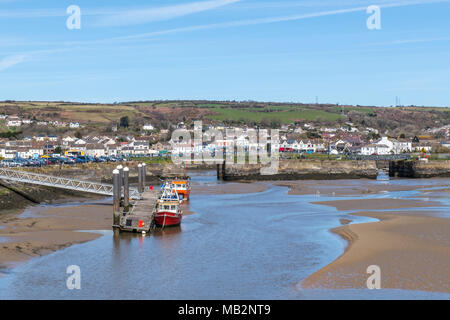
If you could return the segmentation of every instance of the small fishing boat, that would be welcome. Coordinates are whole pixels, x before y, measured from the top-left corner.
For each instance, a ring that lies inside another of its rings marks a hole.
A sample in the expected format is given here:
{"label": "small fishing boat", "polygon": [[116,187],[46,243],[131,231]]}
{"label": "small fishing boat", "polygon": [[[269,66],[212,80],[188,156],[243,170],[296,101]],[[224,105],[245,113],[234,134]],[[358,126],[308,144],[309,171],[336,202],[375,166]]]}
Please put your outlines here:
{"label": "small fishing boat", "polygon": [[188,201],[189,199],[190,193],[191,191],[190,180],[186,180],[176,179],[178,180],[173,180],[169,182],[174,186],[174,187],[180,197],[180,199],[184,201]]}
{"label": "small fishing boat", "polygon": [[156,210],[155,215],[155,222],[156,226],[161,227],[177,226],[180,225],[183,216],[181,206],[181,201],[179,196],[173,184],[169,183],[164,184],[162,193],[160,197],[157,202]]}

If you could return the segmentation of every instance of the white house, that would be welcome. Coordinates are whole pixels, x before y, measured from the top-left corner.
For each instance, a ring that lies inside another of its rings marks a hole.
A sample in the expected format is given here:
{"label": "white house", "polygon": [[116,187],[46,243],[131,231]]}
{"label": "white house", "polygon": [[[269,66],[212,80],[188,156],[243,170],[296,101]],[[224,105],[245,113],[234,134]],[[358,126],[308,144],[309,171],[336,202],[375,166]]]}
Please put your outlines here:
{"label": "white house", "polygon": [[22,121],[19,117],[13,116],[11,116],[7,118],[7,126],[10,127],[18,127],[22,125]]}
{"label": "white house", "polygon": [[391,149],[389,146],[382,144],[367,144],[369,145],[362,146],[361,149],[361,155],[386,155],[391,154]]}
{"label": "white house", "polygon": [[15,147],[9,146],[3,147],[5,148],[0,149],[0,154],[2,158],[8,159],[12,159],[16,157],[17,155],[17,148]]}
{"label": "white house", "polygon": [[382,138],[373,143],[362,147],[361,152],[362,155],[370,155],[374,154],[381,155],[394,154],[398,154],[412,151],[412,142],[405,141],[403,142],[394,139],[390,139],[387,137],[382,137]]}
{"label": "white house", "polygon": [[100,144],[95,143],[91,143],[86,145],[86,154],[87,156],[96,157],[100,157],[105,155],[105,151],[104,147]]}
{"label": "white house", "polygon": [[17,154],[16,152],[17,157],[27,159],[32,157],[33,155],[30,151],[29,147],[21,146],[17,148]]}
{"label": "white house", "polygon": [[153,131],[154,129],[154,127],[150,124],[146,124],[141,128],[145,131]]}
{"label": "white house", "polygon": [[77,122],[70,122],[69,126],[71,129],[75,129],[80,128],[80,124]]}
{"label": "white house", "polygon": [[38,156],[43,156],[44,154],[44,149],[41,147],[37,145],[32,145],[32,146],[29,150],[31,157]]}
{"label": "white house", "polygon": [[111,156],[117,156],[119,153],[120,149],[119,149],[118,145],[114,144],[106,144],[108,145],[104,145],[105,149],[105,151],[106,155]]}
{"label": "white house", "polygon": [[394,139],[390,139],[386,137],[383,137],[375,143],[379,144],[383,144],[386,145],[390,148],[390,152],[396,154],[398,154],[406,152],[411,152],[412,150],[412,142],[408,141],[406,141],[402,142]]}
{"label": "white house", "polygon": [[67,136],[62,139],[63,142],[67,142],[68,143],[73,142],[77,140],[77,138],[69,136]]}
{"label": "white house", "polygon": [[76,140],[74,144],[77,145],[85,145],[87,142],[86,141],[82,139],[77,139],[79,140]]}
{"label": "white house", "polygon": [[133,147],[133,154],[139,155],[138,154],[144,155],[142,154],[148,154],[150,147],[149,149],[149,145],[148,141],[135,141],[131,143],[128,145]]}

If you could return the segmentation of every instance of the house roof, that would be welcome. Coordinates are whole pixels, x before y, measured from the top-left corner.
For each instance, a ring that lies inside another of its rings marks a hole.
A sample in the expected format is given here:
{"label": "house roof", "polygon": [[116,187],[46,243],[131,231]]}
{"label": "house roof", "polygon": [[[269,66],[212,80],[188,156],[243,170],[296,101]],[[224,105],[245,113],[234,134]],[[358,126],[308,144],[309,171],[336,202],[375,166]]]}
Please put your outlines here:
{"label": "house roof", "polygon": [[103,145],[96,143],[90,143],[86,145],[86,149],[89,150],[97,150],[101,149],[102,150],[104,149]]}

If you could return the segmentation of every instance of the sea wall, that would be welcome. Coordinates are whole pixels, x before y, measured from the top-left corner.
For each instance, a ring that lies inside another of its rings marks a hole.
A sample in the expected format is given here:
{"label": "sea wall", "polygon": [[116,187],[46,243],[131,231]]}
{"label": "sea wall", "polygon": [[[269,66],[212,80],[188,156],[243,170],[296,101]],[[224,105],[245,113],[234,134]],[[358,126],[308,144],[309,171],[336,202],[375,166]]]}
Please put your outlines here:
{"label": "sea wall", "polygon": [[376,161],[346,161],[324,160],[280,160],[277,174],[271,175],[261,175],[260,170],[263,166],[259,164],[257,165],[239,165],[235,164],[231,165],[220,165],[217,169],[218,177],[225,181],[242,180],[324,180],[347,179],[357,179],[361,178],[376,179],[378,172]]}
{"label": "sea wall", "polygon": [[389,174],[391,177],[414,178],[422,178],[445,177],[450,177],[450,160],[441,160],[439,161],[427,161],[429,162],[421,161],[391,161],[390,166]]}

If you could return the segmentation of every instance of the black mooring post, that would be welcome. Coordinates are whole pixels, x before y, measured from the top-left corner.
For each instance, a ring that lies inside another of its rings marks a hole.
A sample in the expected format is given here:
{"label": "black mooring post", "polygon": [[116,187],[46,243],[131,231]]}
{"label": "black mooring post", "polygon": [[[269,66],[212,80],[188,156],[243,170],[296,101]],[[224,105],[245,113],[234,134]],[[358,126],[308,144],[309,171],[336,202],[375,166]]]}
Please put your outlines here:
{"label": "black mooring post", "polygon": [[224,160],[222,164],[222,172],[221,176],[223,181],[227,180],[226,179],[226,161]]}
{"label": "black mooring post", "polygon": [[113,225],[114,227],[118,227],[120,223],[120,194],[119,183],[120,175],[119,170],[115,169],[114,171],[113,169]]}
{"label": "black mooring post", "polygon": [[126,167],[123,169],[124,187],[124,211],[128,212],[129,210],[129,169],[130,168]]}

